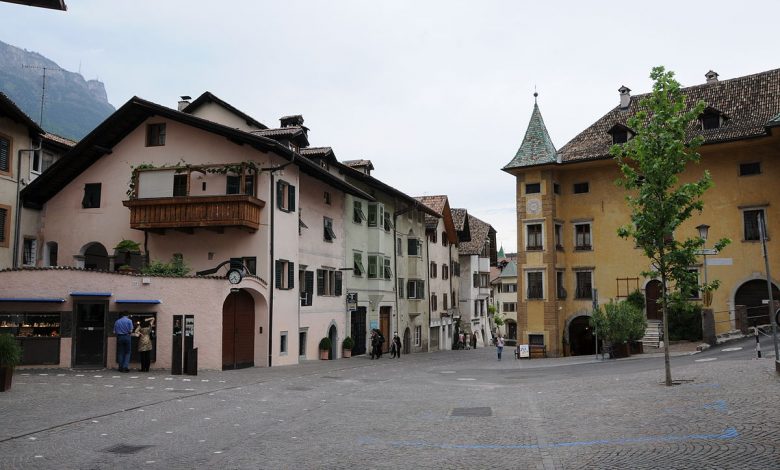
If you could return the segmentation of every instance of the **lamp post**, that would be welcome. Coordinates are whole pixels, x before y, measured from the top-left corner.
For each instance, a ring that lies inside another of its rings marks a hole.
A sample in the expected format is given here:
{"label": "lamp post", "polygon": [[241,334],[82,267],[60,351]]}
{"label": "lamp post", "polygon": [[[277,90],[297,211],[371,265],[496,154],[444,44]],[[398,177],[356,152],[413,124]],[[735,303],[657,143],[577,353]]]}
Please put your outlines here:
{"label": "lamp post", "polygon": [[[703,301],[704,305],[708,307],[711,302],[709,291],[705,290],[708,282],[707,271],[707,250],[703,245],[700,253],[703,257],[703,269],[704,281],[703,285],[706,287],[702,291]],[[705,244],[708,238],[708,233],[710,226],[706,224],[702,224],[696,227],[699,233],[699,236]]]}
{"label": "lamp post", "polygon": [[773,342],[775,354],[776,370],[780,373],[780,360],[778,357],[779,350],[777,332],[777,325],[773,317],[774,302],[773,295],[769,260],[768,259],[768,253],[766,245],[767,235],[763,212],[759,212],[758,217],[758,224],[759,232],[762,244],[762,251],[765,263],[768,293],[768,307],[769,319],[772,326],[772,330]]}

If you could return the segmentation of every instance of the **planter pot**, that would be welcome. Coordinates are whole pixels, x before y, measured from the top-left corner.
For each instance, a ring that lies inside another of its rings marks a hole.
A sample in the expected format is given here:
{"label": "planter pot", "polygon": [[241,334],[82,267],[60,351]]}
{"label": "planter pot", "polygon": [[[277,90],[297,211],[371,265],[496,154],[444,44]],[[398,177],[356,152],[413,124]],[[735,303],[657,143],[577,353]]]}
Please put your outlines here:
{"label": "planter pot", "polygon": [[342,357],[345,358],[350,358],[351,356],[351,349],[344,349],[343,352]]}
{"label": "planter pot", "polygon": [[619,344],[612,344],[612,358],[624,358],[630,356],[629,349],[629,343],[621,343]]}
{"label": "planter pot", "polygon": [[329,358],[329,351],[327,350],[320,350],[320,359],[323,360],[328,360]]}
{"label": "planter pot", "polygon": [[630,345],[630,354],[643,354],[643,343],[640,341],[633,341],[629,343]]}
{"label": "planter pot", "polygon": [[0,392],[4,392],[10,389],[12,384],[12,379],[14,367],[10,366],[0,366]]}

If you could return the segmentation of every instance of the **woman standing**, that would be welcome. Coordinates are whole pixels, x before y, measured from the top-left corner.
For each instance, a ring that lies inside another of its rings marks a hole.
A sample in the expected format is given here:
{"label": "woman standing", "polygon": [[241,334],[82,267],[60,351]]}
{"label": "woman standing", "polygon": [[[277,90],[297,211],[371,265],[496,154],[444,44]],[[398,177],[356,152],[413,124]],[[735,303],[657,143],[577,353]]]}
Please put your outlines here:
{"label": "woman standing", "polygon": [[504,340],[501,334],[498,334],[498,336],[496,340],[497,353],[497,357],[500,362],[501,360],[502,353],[504,346]]}
{"label": "woman standing", "polygon": [[149,372],[151,353],[153,347],[152,338],[152,332],[155,322],[154,316],[146,319],[141,323],[138,324],[134,333],[138,338],[138,351],[140,352],[141,360],[141,372]]}

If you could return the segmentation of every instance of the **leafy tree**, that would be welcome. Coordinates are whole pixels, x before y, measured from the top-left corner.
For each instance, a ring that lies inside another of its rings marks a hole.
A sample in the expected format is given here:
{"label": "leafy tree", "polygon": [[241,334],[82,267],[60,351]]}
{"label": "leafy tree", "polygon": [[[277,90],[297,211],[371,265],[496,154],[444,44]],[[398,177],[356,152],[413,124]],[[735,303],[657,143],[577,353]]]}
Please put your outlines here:
{"label": "leafy tree", "polygon": [[[618,235],[623,238],[632,238],[651,262],[651,270],[641,273],[648,278],[661,278],[664,338],[668,338],[669,286],[681,293],[691,292],[696,289],[697,275],[688,269],[696,263],[697,251],[703,247],[704,241],[698,237],[677,239],[681,234],[675,231],[695,212],[703,209],[702,194],[713,185],[709,172],[705,170],[700,179],[681,184],[679,176],[686,170],[688,163],[698,163],[701,157],[696,150],[702,143],[702,137],[687,138],[686,131],[691,129],[706,106],[702,101],[686,108],[685,98],[672,72],[656,66],[650,76],[654,80],[653,91],[639,103],[639,111],[626,122],[635,133],[634,137],[624,144],[613,145],[611,151],[623,176],[616,183],[630,192],[626,199],[631,212],[631,224],[618,228]],[[672,386],[668,341],[664,341],[665,385]],[[729,243],[729,239],[722,239],[714,245],[719,250]],[[706,291],[717,288],[717,280],[702,288]]]}
{"label": "leafy tree", "polygon": [[167,264],[158,260],[154,260],[141,270],[142,274],[147,275],[156,275],[178,277],[186,276],[190,270],[186,265],[182,259],[178,257],[173,257]]}

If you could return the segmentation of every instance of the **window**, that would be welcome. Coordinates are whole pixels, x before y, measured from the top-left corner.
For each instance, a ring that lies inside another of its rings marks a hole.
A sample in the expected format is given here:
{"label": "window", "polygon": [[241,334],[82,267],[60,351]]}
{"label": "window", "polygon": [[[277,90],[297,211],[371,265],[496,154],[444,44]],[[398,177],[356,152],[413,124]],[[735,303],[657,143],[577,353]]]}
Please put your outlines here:
{"label": "window", "polygon": [[389,258],[384,258],[384,278],[387,279],[391,279],[392,277],[392,270],[390,265],[391,261],[392,260],[388,257]]}
{"label": "window", "polygon": [[333,219],[326,217],[323,218],[324,238],[325,241],[331,242],[336,238],[335,234],[333,230]]}
{"label": "window", "polygon": [[309,270],[301,270],[299,273],[299,280],[300,306],[310,306],[313,304],[314,284],[314,272]]}
{"label": "window", "polygon": [[544,335],[542,334],[529,334],[529,345],[540,346],[544,346]]}
{"label": "window", "polygon": [[7,247],[9,246],[10,216],[10,206],[0,206],[0,246]]}
{"label": "window", "polygon": [[435,262],[431,262],[430,265],[430,277],[432,278],[436,278],[437,276],[437,265]]}
{"label": "window", "polygon": [[294,267],[294,263],[287,260],[275,260],[275,285],[277,289],[288,290],[294,288],[294,278],[295,274]]}
{"label": "window", "polygon": [[613,144],[619,144],[624,143],[628,141],[629,135],[628,131],[624,129],[617,129],[612,132]]}
{"label": "window", "polygon": [[542,224],[538,223],[532,224],[526,224],[526,250],[543,250]]}
{"label": "window", "polygon": [[[187,195],[188,174],[175,174],[173,181],[173,197],[183,197]],[[228,188],[230,187],[230,183],[228,181]]]}
{"label": "window", "polygon": [[744,163],[739,165],[739,176],[745,176],[761,174],[761,167],[760,162],[753,162],[751,163]]}
{"label": "window", "polygon": [[557,299],[565,299],[567,296],[567,294],[564,283],[564,271],[556,271],[556,295]]}
{"label": "window", "polygon": [[356,276],[362,276],[365,271],[364,266],[362,260],[362,253],[356,251],[353,255],[353,274]]}
{"label": "window", "polygon": [[527,295],[527,299],[544,299],[543,291],[544,293],[543,284],[543,271],[526,271]]}
{"label": "window", "polygon": [[384,219],[383,217],[384,223],[384,230],[386,231],[390,231],[393,227],[393,225],[390,216],[391,215],[389,211],[384,211]]}
{"label": "window", "polygon": [[449,277],[449,267],[445,264],[443,264],[442,267],[442,278],[443,280],[447,280]]}
{"label": "window", "polygon": [[705,112],[699,118],[702,126],[702,130],[716,129],[721,126],[721,117],[719,113],[715,112]]}
{"label": "window", "polygon": [[416,326],[415,329],[414,344],[417,346],[421,346],[422,328],[421,326]]}
{"label": "window", "polygon": [[331,268],[317,269],[317,296],[341,296],[342,292],[342,272]]}
{"label": "window", "polygon": [[288,334],[286,331],[282,331],[281,333],[280,331],[280,351],[279,351],[281,355],[285,355],[287,354],[287,350],[288,344],[287,345]]}
{"label": "window", "polygon": [[82,201],[82,207],[86,209],[87,208],[100,208],[101,190],[102,183],[89,183],[85,184],[84,191],[84,195]]}
{"label": "window", "polygon": [[448,246],[448,242],[446,232],[442,232],[441,236],[442,240],[442,246],[446,247]]}
{"label": "window", "polygon": [[424,289],[425,285],[423,280],[409,280],[407,283],[407,298],[412,299],[424,299]]}
{"label": "window", "polygon": [[398,238],[397,241],[397,255],[399,256],[403,256],[403,243],[401,238]]}
{"label": "window", "polygon": [[330,192],[326,191],[324,193],[324,203],[327,205],[331,205],[331,196]]}
{"label": "window", "polygon": [[479,274],[478,272],[474,272],[473,275],[473,286],[474,288],[478,288],[479,286]]}
{"label": "window", "polygon": [[0,135],[0,172],[8,174],[12,173],[11,172],[11,143],[9,139],[5,137]]}
{"label": "window", "polygon": [[304,357],[306,356],[307,331],[300,331],[299,334],[299,356]]}
{"label": "window", "polygon": [[448,310],[448,295],[447,293],[443,293],[442,296],[442,308],[444,311]]}
{"label": "window", "polygon": [[[765,215],[764,209],[748,209],[743,211],[744,241],[760,241],[759,218],[764,219]],[[764,221],[763,227],[767,226],[765,219]],[[764,235],[768,238],[768,233]]]}
{"label": "window", "polygon": [[358,224],[362,224],[362,221],[367,219],[362,209],[362,201],[353,201],[353,222]]}
{"label": "window", "polygon": [[557,250],[563,250],[563,225],[561,224],[557,224],[556,222],[555,227],[555,245]]}
{"label": "window", "polygon": [[[228,174],[226,177],[226,194],[241,194],[241,176]],[[254,185],[255,175],[251,174],[246,174],[244,177],[245,188],[244,186],[244,194],[254,196]],[[186,175],[180,175],[186,177]]]}
{"label": "window", "polygon": [[560,195],[560,184],[558,183],[553,183],[553,192],[558,195]]}
{"label": "window", "polygon": [[420,256],[420,241],[416,238],[408,238],[407,243],[408,247],[407,252],[409,256]]}
{"label": "window", "polygon": [[575,274],[576,284],[575,299],[592,299],[592,271],[577,271]]}
{"label": "window", "polygon": [[166,123],[158,123],[156,124],[151,124],[147,125],[147,131],[146,146],[165,146],[166,128]]}
{"label": "window", "polygon": [[429,239],[431,243],[437,243],[437,232],[433,231],[435,232],[431,232],[429,236]]}
{"label": "window", "polygon": [[383,212],[383,206],[376,204],[368,204],[368,227],[377,227],[380,219],[381,221],[384,217]]}
{"label": "window", "polygon": [[525,186],[525,193],[528,194],[537,194],[541,192],[540,185],[541,187],[540,183],[526,183]]}
{"label": "window", "polygon": [[277,208],[286,212],[291,212],[295,211],[295,186],[291,185],[285,181],[279,180],[277,183],[277,189],[276,193],[277,199]]}
{"label": "window", "polygon": [[431,306],[431,311],[437,311],[438,309],[437,296],[434,292],[434,294],[431,294],[430,302]]}
{"label": "window", "polygon": [[379,256],[375,255],[368,255],[368,278],[375,279],[379,277],[378,268],[379,270]]}
{"label": "window", "polygon": [[404,286],[405,286],[403,278],[398,278],[398,294],[399,298],[404,298],[404,290],[405,292]]}
{"label": "window", "polygon": [[460,275],[460,266],[459,262],[454,262],[453,265],[453,269],[454,275],[459,277]]}
{"label": "window", "polygon": [[36,264],[37,252],[37,240],[33,238],[24,238],[23,243],[23,257],[22,264],[26,266],[33,266]]}
{"label": "window", "polygon": [[575,183],[573,186],[573,193],[576,194],[588,193],[589,191],[589,183],[587,182],[582,182],[580,183]]}
{"label": "window", "polygon": [[503,310],[501,311],[506,312],[516,312],[516,302],[504,302],[502,306]]}
{"label": "window", "polygon": [[698,268],[688,268],[688,272],[694,281],[689,292],[689,298],[694,299],[700,299],[699,284],[699,272]]}
{"label": "window", "polygon": [[[244,269],[244,267],[249,274],[256,275],[256,257],[239,257],[237,258],[231,258],[230,260],[231,268]],[[179,253],[179,254],[174,254],[174,256],[178,255],[181,261],[183,261],[183,255]]]}
{"label": "window", "polygon": [[480,283],[479,287],[482,288],[489,288],[489,273],[480,273],[479,278],[480,276]]}
{"label": "window", "polygon": [[575,232],[575,250],[592,250],[591,237],[591,223],[580,223],[578,224],[574,224]]}
{"label": "window", "polygon": [[31,157],[30,168],[30,173],[37,175],[42,172],[42,167],[41,150],[32,152]]}
{"label": "window", "polygon": [[501,284],[501,292],[506,293],[516,293],[517,291],[517,285],[516,283],[513,283],[509,284]]}

